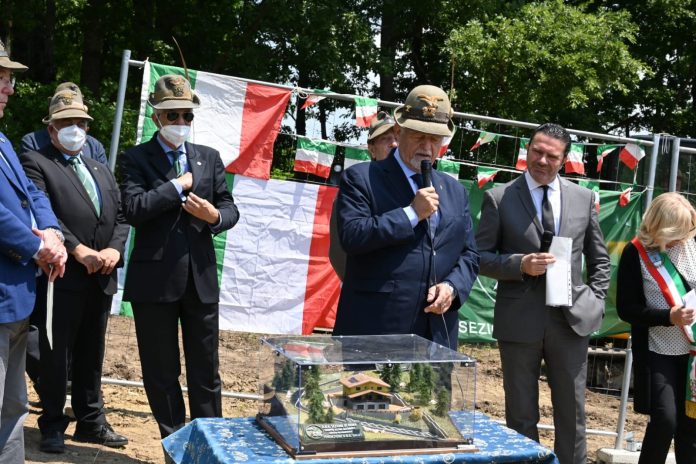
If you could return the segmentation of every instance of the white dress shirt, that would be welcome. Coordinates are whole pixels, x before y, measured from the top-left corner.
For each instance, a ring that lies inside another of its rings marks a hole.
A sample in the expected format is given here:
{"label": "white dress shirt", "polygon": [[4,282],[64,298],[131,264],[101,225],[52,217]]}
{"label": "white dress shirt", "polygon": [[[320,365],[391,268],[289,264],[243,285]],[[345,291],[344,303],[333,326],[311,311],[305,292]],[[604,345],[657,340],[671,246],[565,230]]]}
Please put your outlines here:
{"label": "white dress shirt", "polygon": [[[560,183],[557,175],[549,185],[547,196],[548,200],[551,204],[554,218],[554,234],[559,235],[561,213],[561,200]],[[543,185],[539,183],[526,171],[524,175],[536,210],[537,217],[541,223],[543,193],[544,195]]]}

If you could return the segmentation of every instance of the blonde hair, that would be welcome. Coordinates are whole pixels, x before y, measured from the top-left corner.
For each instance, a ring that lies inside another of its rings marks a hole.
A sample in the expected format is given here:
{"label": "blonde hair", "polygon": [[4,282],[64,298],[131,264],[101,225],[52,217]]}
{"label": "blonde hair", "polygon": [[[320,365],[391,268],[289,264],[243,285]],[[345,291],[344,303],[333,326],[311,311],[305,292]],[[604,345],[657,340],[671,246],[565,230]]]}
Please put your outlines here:
{"label": "blonde hair", "polygon": [[637,236],[641,243],[648,249],[658,249],[663,252],[668,242],[693,239],[696,234],[696,211],[689,201],[683,196],[675,192],[661,194],[653,201],[644,215]]}

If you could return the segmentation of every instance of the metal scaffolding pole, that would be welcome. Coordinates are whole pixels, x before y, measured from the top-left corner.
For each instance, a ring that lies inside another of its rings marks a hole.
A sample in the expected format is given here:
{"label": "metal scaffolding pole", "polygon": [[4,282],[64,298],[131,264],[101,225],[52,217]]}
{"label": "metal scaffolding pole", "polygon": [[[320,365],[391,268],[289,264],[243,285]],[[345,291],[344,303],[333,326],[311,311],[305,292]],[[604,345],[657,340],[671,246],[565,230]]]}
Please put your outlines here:
{"label": "metal scaffolding pole", "polygon": [[130,61],[131,51],[127,49],[123,51],[119,80],[119,84],[117,96],[116,109],[114,117],[114,123],[112,131],[111,141],[109,153],[109,168],[113,173],[115,170],[117,154],[119,144],[120,134],[127,82],[129,62]]}
{"label": "metal scaffolding pole", "polygon": [[652,148],[650,158],[647,187],[646,196],[644,207],[645,209],[649,206],[653,199],[654,187],[656,172],[657,160],[659,155],[660,139],[661,138],[660,134],[653,134]]}
{"label": "metal scaffolding pole", "polygon": [[673,192],[677,190],[677,184],[679,161],[680,146],[681,140],[679,137],[674,137],[673,141],[671,157],[670,173],[669,184],[669,191]]}

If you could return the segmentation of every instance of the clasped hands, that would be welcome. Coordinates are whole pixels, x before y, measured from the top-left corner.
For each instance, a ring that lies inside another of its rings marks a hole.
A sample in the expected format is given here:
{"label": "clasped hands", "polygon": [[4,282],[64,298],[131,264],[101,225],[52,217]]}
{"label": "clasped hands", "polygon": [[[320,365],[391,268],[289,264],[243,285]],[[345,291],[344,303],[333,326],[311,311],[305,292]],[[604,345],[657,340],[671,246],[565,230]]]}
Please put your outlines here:
{"label": "clasped hands", "polygon": [[67,252],[62,242],[53,229],[48,229],[40,230],[36,228],[32,228],[32,232],[43,241],[43,246],[36,255],[35,261],[52,282],[58,277],[63,277],[65,270],[65,264],[67,260]]}
{"label": "clasped hands", "polygon": [[[217,224],[220,218],[220,213],[210,202],[196,195],[192,192],[189,192],[184,203],[183,201],[182,207],[185,211],[195,217],[204,221],[209,224]],[[176,179],[181,185],[184,191],[190,191],[192,187],[193,181],[192,174],[188,172]]]}
{"label": "clasped hands", "polygon": [[440,283],[429,288],[426,300],[427,303],[431,303],[424,310],[425,313],[442,314],[448,310],[453,303],[454,297],[451,287],[448,284]]}
{"label": "clasped hands", "polygon": [[87,270],[88,274],[99,273],[107,275],[113,271],[120,259],[120,253],[116,250],[112,248],[108,248],[98,251],[84,245],[80,243],[72,252],[72,254],[78,262],[82,264]]}

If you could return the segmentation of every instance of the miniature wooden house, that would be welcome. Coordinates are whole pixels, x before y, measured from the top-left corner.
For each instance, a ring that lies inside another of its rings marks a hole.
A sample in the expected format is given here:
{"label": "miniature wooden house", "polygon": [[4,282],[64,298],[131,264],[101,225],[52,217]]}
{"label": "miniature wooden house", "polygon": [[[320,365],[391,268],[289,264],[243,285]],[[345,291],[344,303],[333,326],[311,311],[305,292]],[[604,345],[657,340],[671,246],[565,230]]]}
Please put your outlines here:
{"label": "miniature wooden house", "polygon": [[349,377],[339,380],[343,387],[343,404],[346,409],[359,410],[388,410],[393,396],[390,392],[390,385],[378,378],[372,377],[362,373],[358,373]]}

